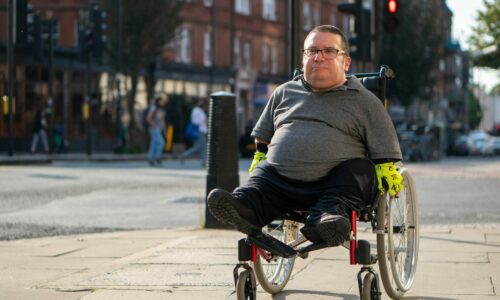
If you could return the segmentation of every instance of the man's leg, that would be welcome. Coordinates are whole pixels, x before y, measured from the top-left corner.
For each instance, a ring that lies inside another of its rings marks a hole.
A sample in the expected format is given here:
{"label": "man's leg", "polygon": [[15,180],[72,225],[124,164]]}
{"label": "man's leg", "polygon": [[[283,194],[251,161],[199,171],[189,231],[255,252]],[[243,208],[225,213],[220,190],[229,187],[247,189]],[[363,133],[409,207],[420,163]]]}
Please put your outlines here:
{"label": "man's leg", "polygon": [[320,182],[318,188],[324,189],[315,205],[310,208],[310,215],[305,225],[301,231],[310,241],[319,242],[325,241],[333,246],[338,245],[349,238],[349,233],[351,228],[350,215],[352,210],[359,211],[369,204],[375,199],[377,191],[376,179],[373,165],[368,160],[358,159],[354,159],[342,163],[333,170],[329,176]]}
{"label": "man's leg", "polygon": [[[313,202],[314,196],[305,194],[302,189],[296,187],[282,177],[266,162],[261,162],[253,172],[246,185],[236,189],[231,193],[218,189],[213,190],[208,197],[208,207],[216,219],[223,223],[231,225],[240,231],[249,234],[261,228],[278,217],[292,210],[306,210]],[[309,204],[303,202],[309,199]]]}

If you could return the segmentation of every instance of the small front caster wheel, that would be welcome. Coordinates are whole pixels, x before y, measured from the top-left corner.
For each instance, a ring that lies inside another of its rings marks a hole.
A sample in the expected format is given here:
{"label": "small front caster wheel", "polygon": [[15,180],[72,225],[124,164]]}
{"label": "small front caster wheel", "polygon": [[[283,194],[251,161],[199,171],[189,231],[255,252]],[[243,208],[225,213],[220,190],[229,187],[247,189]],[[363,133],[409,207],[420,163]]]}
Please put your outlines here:
{"label": "small front caster wheel", "polygon": [[255,276],[252,270],[251,270],[246,270],[240,273],[238,277],[236,291],[238,300],[256,300],[256,281]]}
{"label": "small front caster wheel", "polygon": [[380,300],[381,298],[380,292],[379,289],[376,278],[372,273],[367,273],[363,279],[361,300]]}

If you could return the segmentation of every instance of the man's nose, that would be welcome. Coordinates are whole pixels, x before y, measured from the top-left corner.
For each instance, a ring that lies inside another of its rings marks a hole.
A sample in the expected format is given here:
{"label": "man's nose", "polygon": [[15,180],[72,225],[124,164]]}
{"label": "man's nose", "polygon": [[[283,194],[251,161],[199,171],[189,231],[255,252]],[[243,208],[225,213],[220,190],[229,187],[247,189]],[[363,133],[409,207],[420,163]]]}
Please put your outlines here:
{"label": "man's nose", "polygon": [[324,60],[323,52],[322,51],[318,51],[313,57],[315,61],[318,60]]}

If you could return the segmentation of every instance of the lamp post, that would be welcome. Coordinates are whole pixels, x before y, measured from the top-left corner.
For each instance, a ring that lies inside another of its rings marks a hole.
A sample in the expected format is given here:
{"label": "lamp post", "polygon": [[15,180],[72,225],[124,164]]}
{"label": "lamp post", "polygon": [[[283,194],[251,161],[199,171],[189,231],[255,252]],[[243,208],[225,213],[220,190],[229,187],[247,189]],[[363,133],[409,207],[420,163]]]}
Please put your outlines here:
{"label": "lamp post", "polygon": [[13,119],[14,97],[13,98],[14,90],[14,84],[15,78],[14,70],[15,58],[14,54],[15,40],[14,30],[15,26],[14,19],[14,12],[15,0],[8,0],[8,42],[7,49],[8,71],[8,112],[9,116],[8,121],[8,141],[9,139],[8,154],[9,156],[13,156],[14,152],[13,133]]}

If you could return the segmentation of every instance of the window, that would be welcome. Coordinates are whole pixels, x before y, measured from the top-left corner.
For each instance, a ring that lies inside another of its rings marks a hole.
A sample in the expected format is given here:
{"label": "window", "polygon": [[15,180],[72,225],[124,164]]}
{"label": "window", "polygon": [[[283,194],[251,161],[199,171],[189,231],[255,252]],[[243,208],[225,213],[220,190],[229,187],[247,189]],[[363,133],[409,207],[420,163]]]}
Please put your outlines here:
{"label": "window", "polygon": [[336,26],[337,26],[336,22],[337,22],[336,14],[333,12],[332,11],[330,18],[330,24]]}
{"label": "window", "polygon": [[274,45],[271,49],[271,73],[273,74],[277,74],[278,72],[278,63],[279,65],[278,56],[278,47]]}
{"label": "window", "polygon": [[241,51],[240,42],[239,38],[235,38],[234,43],[234,47],[233,51],[234,57],[234,62],[235,66],[233,67],[240,67],[241,65]]}
{"label": "window", "polygon": [[251,68],[251,42],[248,41],[244,43],[243,54],[244,63],[243,61],[244,67]]}
{"label": "window", "polygon": [[303,28],[304,30],[308,30],[312,29],[312,21],[311,10],[311,6],[309,2],[304,2],[303,5],[303,18],[304,16]]}
{"label": "window", "polygon": [[182,28],[179,34],[176,52],[177,53],[176,57],[176,61],[178,62],[187,63],[191,63],[191,54],[192,50],[191,49],[192,45],[191,44],[191,34],[190,30],[186,28]]}
{"label": "window", "polygon": [[59,44],[59,21],[54,19],[51,20],[53,21],[47,20],[43,20],[41,21],[42,31],[42,39],[46,40],[47,41],[49,37],[49,29],[51,25],[52,36],[52,43],[53,47],[57,47]]}
{"label": "window", "polygon": [[241,14],[246,15],[251,15],[250,0],[236,0],[235,3],[235,12]]}
{"label": "window", "polygon": [[270,55],[269,50],[269,46],[265,43],[262,44],[261,64],[261,72],[264,73],[268,73],[269,71],[269,57]]}
{"label": "window", "polygon": [[211,37],[211,33],[209,32],[205,32],[204,37],[204,66],[211,66],[212,64]]}
{"label": "window", "polygon": [[318,6],[317,5],[314,9],[314,26],[319,26],[321,24],[321,20],[320,7]]}
{"label": "window", "polygon": [[276,1],[277,0],[264,0],[263,3],[263,18],[269,20],[275,21],[277,20]]}

